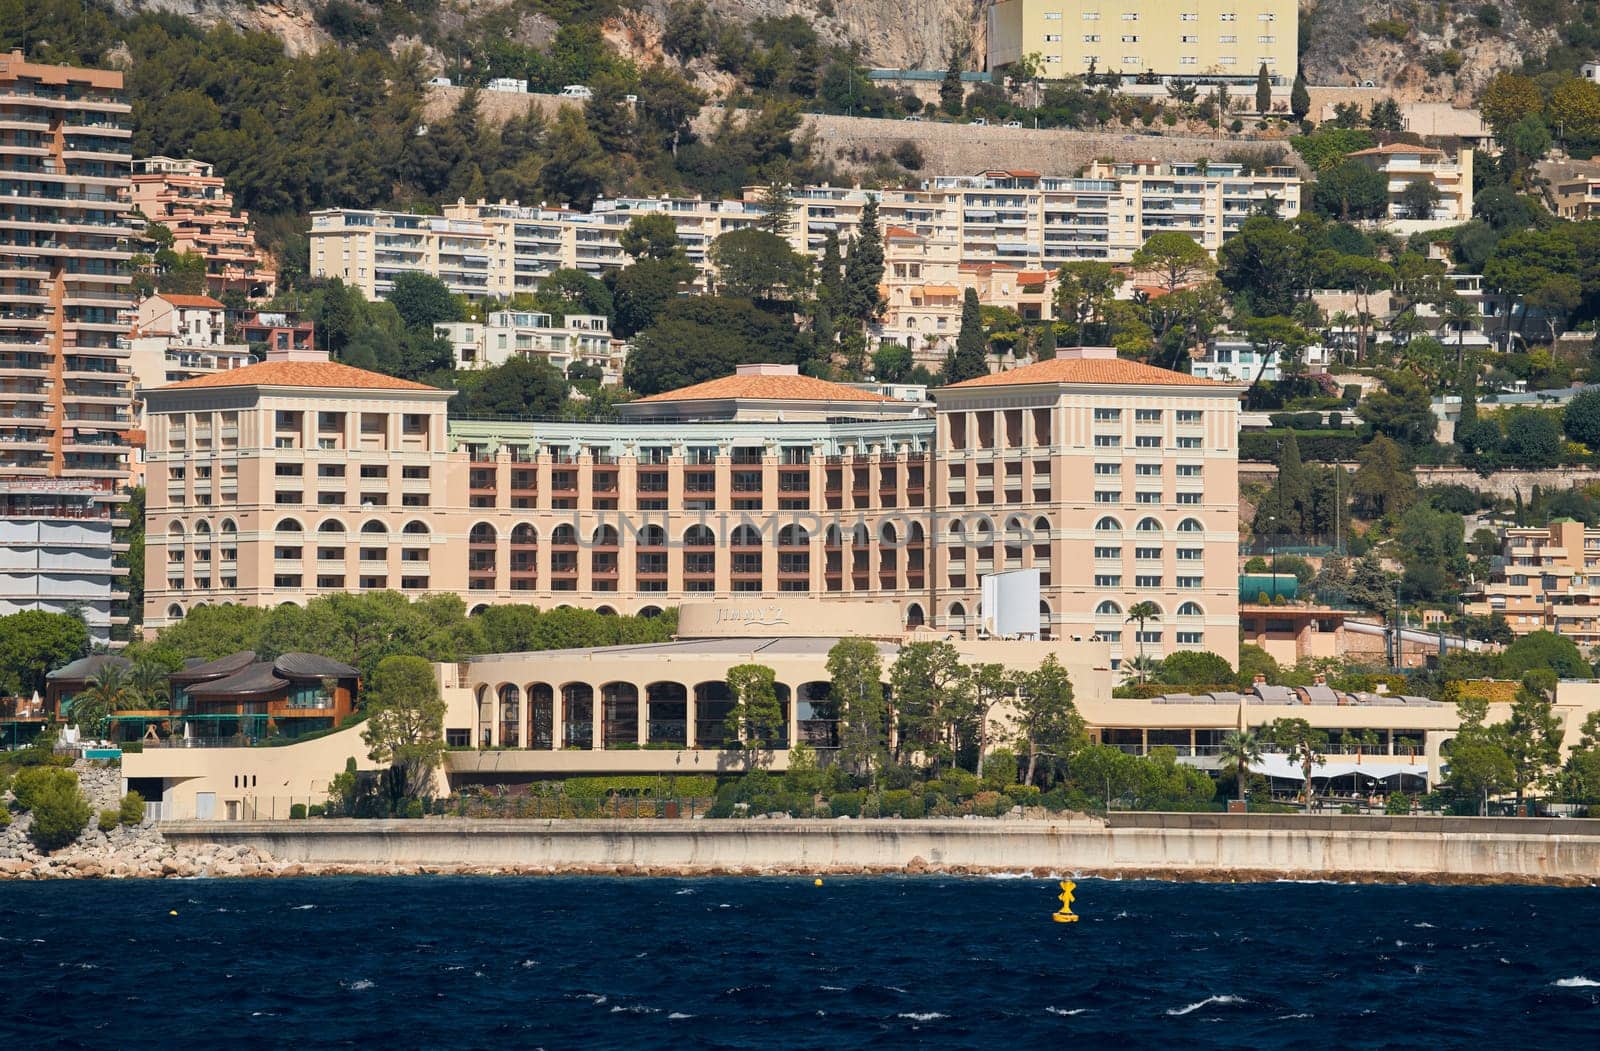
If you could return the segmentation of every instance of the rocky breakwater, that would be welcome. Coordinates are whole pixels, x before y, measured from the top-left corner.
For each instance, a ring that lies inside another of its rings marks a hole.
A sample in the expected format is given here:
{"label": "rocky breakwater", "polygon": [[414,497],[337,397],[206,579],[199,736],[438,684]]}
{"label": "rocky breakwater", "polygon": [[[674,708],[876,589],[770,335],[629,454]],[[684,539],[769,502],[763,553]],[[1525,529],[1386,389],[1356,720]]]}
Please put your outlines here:
{"label": "rocky breakwater", "polygon": [[[146,822],[100,830],[97,816],[92,818],[76,842],[50,853],[40,852],[29,837],[32,814],[14,814],[9,825],[0,831],[0,879],[136,878],[279,875],[288,866],[276,863],[262,850],[250,845],[176,844],[168,842],[154,823]],[[75,765],[81,788],[96,815],[104,809],[117,809],[121,795],[121,772],[116,766],[97,762],[81,762]]]}

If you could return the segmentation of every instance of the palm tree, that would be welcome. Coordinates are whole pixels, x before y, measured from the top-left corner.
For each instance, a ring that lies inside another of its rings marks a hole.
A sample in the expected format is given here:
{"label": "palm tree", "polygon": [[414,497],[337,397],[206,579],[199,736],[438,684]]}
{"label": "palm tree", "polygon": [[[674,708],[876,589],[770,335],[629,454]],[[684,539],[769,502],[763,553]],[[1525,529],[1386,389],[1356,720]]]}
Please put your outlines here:
{"label": "palm tree", "polygon": [[1456,370],[1459,377],[1464,357],[1464,335],[1482,318],[1478,307],[1470,301],[1458,295],[1453,297],[1447,302],[1442,319],[1456,330],[1457,340]]}
{"label": "palm tree", "polygon": [[134,692],[130,686],[126,671],[118,665],[108,664],[100,669],[72,699],[70,715],[73,722],[82,732],[100,734],[111,714],[134,704]]}
{"label": "palm tree", "polygon": [[[1139,650],[1139,658],[1142,664],[1145,659],[1145,652],[1144,629],[1147,621],[1158,621],[1160,616],[1159,607],[1153,602],[1148,600],[1135,603],[1129,608],[1125,623],[1137,622],[1138,627],[1137,631]],[[1140,679],[1141,684],[1145,681],[1145,672],[1141,668]]]}
{"label": "palm tree", "polygon": [[136,706],[144,708],[158,708],[167,706],[169,695],[169,686],[166,672],[161,666],[153,661],[146,659],[135,664],[129,677],[129,686],[136,699]]}
{"label": "palm tree", "polygon": [[1329,320],[1330,327],[1339,335],[1340,361],[1344,361],[1344,353],[1346,349],[1346,337],[1350,329],[1354,327],[1356,320],[1355,316],[1346,311],[1341,310],[1333,313]]}
{"label": "palm tree", "polygon": [[1124,682],[1135,680],[1143,683],[1148,676],[1159,671],[1160,661],[1140,655],[1122,662],[1120,670],[1124,677]]}
{"label": "palm tree", "polygon": [[1246,787],[1252,764],[1259,763],[1262,757],[1261,741],[1256,733],[1247,730],[1231,732],[1222,741],[1220,756],[1224,773],[1231,768],[1236,779],[1237,797],[1241,801],[1245,800]]}

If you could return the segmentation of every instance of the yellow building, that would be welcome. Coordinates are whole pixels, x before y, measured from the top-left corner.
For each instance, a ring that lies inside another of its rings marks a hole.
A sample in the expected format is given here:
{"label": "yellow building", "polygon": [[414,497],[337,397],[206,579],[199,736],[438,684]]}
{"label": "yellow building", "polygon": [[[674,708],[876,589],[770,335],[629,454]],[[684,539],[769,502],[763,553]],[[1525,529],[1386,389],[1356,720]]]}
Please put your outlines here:
{"label": "yellow building", "polygon": [[1297,71],[1298,3],[1294,0],[1005,0],[989,8],[987,66],[992,70],[1037,53],[1047,79],[1082,75],[1092,68],[1102,73],[1117,71],[1129,77],[1144,73],[1189,79],[1254,79],[1263,63],[1276,84],[1289,85]]}

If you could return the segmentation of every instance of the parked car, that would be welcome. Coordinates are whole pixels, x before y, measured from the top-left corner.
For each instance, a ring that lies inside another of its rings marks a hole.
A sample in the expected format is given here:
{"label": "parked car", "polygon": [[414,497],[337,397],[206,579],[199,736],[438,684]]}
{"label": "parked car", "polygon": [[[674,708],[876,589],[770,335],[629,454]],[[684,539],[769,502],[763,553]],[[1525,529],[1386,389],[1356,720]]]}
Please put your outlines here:
{"label": "parked car", "polygon": [[902,119],[907,122],[924,122],[924,117],[917,115],[907,115]]}
{"label": "parked car", "polygon": [[593,91],[585,85],[577,84],[565,85],[560,92],[559,97],[584,100],[592,99]]}
{"label": "parked car", "polygon": [[450,78],[445,76],[434,76],[427,82],[431,86],[451,86],[452,82]]}
{"label": "parked car", "polygon": [[988,127],[990,122],[985,118],[973,118],[969,123],[973,126]]}
{"label": "parked car", "polygon": [[1016,120],[1005,122],[1004,127],[1007,128],[1020,128],[1023,126],[1021,122]]}

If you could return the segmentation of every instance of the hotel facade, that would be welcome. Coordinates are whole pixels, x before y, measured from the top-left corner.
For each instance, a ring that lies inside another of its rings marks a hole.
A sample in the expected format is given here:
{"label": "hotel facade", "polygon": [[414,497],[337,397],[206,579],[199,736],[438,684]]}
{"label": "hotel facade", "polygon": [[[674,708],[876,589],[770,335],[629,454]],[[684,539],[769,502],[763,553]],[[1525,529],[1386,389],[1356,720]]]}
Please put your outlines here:
{"label": "hotel facade", "polygon": [[125,549],[115,538],[128,479],[131,388],[123,315],[133,306],[129,290],[130,226],[125,195],[130,167],[129,105],[122,98],[122,73],[30,63],[17,52],[0,56],[0,614],[35,609],[58,612],[81,608],[94,642],[109,642],[112,625],[127,622],[120,605],[127,597],[115,556]]}
{"label": "hotel facade", "polygon": [[[937,391],[937,409],[799,375],[789,366],[745,366],[737,375],[629,403],[618,423],[447,420],[447,392],[326,362],[269,354],[268,362],[148,391],[146,627],[154,630],[209,602],[275,605],[356,589],[460,594],[471,609],[499,602],[578,606],[622,614],[646,614],[689,601],[727,598],[760,605],[791,597],[892,602],[903,625],[977,638],[983,626],[982,578],[1009,569],[1039,571],[1039,636],[1104,640],[1115,658],[1199,648],[1230,655],[1237,649],[1237,388],[1118,359],[1111,351],[1092,348]],[[1136,639],[1126,609],[1145,599],[1160,610]]]}

